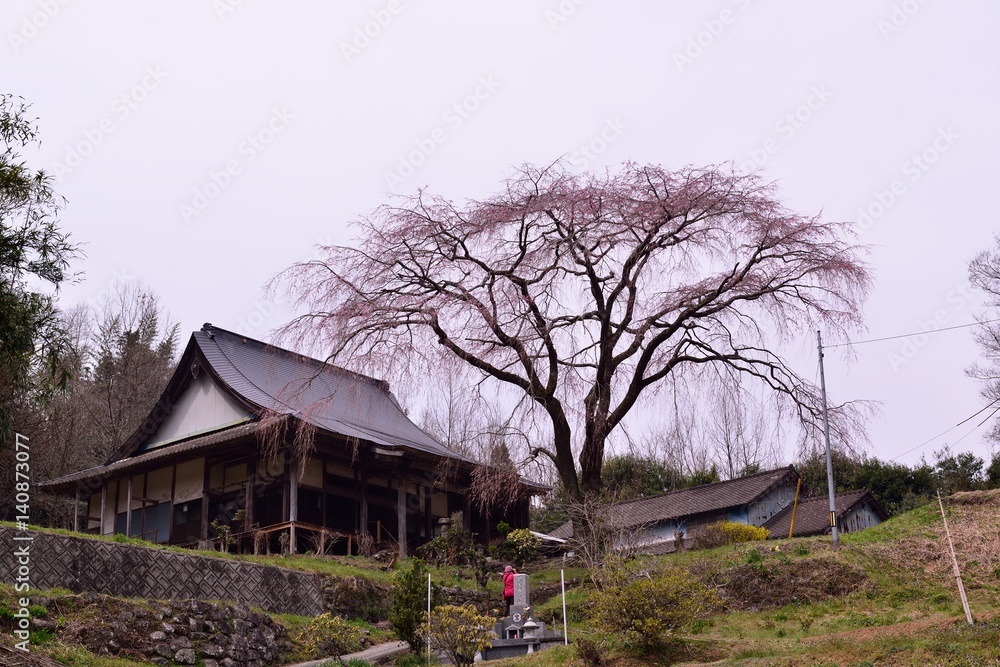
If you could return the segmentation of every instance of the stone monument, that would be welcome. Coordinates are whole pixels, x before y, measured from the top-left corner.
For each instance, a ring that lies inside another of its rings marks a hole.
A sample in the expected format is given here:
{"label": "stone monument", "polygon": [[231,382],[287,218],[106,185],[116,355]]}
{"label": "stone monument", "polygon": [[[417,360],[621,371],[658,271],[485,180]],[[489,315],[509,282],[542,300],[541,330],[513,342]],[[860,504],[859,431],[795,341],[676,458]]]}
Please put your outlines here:
{"label": "stone monument", "polygon": [[481,659],[488,660],[522,655],[537,651],[556,642],[562,642],[562,634],[545,629],[545,625],[533,617],[533,610],[530,602],[529,577],[525,574],[517,574],[514,578],[514,596],[509,616],[503,618],[495,624],[494,631],[499,639],[494,640],[491,647],[481,652]]}

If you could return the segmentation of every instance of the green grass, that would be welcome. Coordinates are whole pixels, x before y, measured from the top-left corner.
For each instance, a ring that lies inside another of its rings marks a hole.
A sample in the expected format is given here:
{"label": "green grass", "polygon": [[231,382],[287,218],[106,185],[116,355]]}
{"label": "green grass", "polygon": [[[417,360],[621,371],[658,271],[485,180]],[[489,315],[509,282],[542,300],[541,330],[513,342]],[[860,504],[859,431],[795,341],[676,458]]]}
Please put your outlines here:
{"label": "green grass", "polygon": [[149,663],[142,663],[120,658],[112,658],[96,656],[79,647],[62,645],[45,646],[46,652],[56,661],[69,667],[149,667]]}
{"label": "green grass", "polygon": [[[664,556],[672,564],[716,573],[735,566],[769,569],[829,559],[864,570],[868,579],[864,587],[845,597],[766,610],[723,613],[684,629],[679,647],[696,655],[639,657],[617,641],[603,637],[603,622],[586,617],[591,589],[586,571],[578,567],[566,568],[566,579],[586,582],[566,589],[570,639],[585,636],[601,642],[605,663],[611,667],[631,667],[644,664],[667,664],[671,659],[729,665],[981,665],[999,664],[1000,627],[995,621],[967,627],[952,576],[928,574],[926,559],[944,558],[944,542],[939,539],[940,517],[936,502],[895,517],[867,531],[842,535],[842,548],[834,553],[828,536],[735,545]],[[336,576],[356,576],[389,584],[394,574],[382,566],[360,558],[295,556],[235,556],[210,552],[203,555],[236,559]],[[991,568],[966,575],[966,587],[975,618],[1000,618],[997,594],[1000,574]],[[517,665],[576,667],[582,665],[574,646],[557,647],[535,655],[495,662],[498,667]],[[58,644],[58,635],[44,645],[45,650],[67,656],[62,662],[83,667],[134,667],[130,661],[99,659]],[[461,568],[431,568],[433,580],[442,585],[475,588],[469,570]],[[553,561],[524,568],[534,586],[559,584],[561,562]],[[549,620],[549,626],[562,631],[562,600],[558,594],[536,607],[536,614]],[[282,614],[275,617],[294,633],[308,622],[308,618]],[[361,623],[375,641],[385,641],[391,634]],[[963,521],[962,507],[948,507],[949,523]],[[488,591],[499,601],[499,576],[491,577]],[[925,545],[923,552],[913,551],[913,545]]]}

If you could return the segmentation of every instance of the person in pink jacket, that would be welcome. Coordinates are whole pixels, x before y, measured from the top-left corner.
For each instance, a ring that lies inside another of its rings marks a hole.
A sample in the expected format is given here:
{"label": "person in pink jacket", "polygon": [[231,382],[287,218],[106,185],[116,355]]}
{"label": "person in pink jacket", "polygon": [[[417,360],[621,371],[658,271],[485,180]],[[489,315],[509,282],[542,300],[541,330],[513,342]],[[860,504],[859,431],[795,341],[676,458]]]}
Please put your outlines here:
{"label": "person in pink jacket", "polygon": [[518,573],[512,566],[507,565],[502,576],[503,580],[504,617],[508,616],[510,612],[510,607],[513,603],[514,595],[514,575]]}

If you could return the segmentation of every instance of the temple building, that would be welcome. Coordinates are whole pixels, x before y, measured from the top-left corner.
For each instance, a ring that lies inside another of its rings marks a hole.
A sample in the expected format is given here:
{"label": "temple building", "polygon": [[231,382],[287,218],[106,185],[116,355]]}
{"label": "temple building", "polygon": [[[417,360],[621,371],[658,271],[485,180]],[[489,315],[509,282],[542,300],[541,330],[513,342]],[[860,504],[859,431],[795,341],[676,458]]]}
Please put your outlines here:
{"label": "temple building", "polygon": [[521,501],[500,515],[490,516],[469,499],[470,476],[477,463],[437,442],[408,418],[385,382],[206,324],[193,334],[165,391],[141,426],[105,464],[40,484],[44,490],[77,499],[77,529],[104,534],[120,533],[160,543],[206,548],[218,539],[218,526],[225,526],[238,549],[357,553],[361,544],[391,547],[403,555],[432,538],[455,512],[462,511],[464,525],[485,542],[501,520],[513,527],[528,527],[529,496],[543,489],[525,482]]}

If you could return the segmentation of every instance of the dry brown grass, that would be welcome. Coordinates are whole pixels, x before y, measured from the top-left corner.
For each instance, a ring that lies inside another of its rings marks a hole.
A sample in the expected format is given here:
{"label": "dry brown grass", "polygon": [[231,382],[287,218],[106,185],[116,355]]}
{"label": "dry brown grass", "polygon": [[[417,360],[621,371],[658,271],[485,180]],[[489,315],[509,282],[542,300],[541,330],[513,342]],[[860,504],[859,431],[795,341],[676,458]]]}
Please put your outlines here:
{"label": "dry brown grass", "polygon": [[[1000,584],[1000,489],[988,491],[957,493],[945,500],[949,515],[948,523],[959,564],[964,576],[983,582],[991,582],[995,585]],[[940,532],[942,548],[947,549],[943,528]],[[945,572],[952,566],[945,553]]]}

